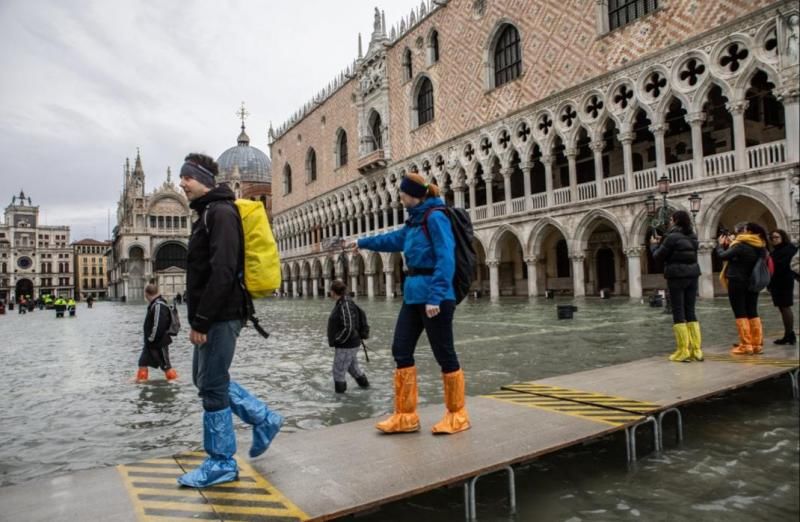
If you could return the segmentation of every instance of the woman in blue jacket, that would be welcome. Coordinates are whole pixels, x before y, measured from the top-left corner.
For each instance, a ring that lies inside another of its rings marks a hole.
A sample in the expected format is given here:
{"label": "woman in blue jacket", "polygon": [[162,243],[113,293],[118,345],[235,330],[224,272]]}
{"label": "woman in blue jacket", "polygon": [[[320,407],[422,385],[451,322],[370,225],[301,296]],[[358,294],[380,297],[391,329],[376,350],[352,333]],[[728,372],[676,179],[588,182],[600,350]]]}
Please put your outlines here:
{"label": "woman in blue jacket", "polygon": [[419,430],[419,418],[416,411],[417,399],[417,375],[414,358],[415,345],[424,329],[443,375],[445,401],[447,410],[443,419],[432,428],[433,433],[455,433],[469,429],[470,424],[465,405],[465,391],[464,376],[454,348],[453,320],[456,303],[452,283],[455,267],[455,244],[449,217],[445,212],[430,210],[444,205],[437,186],[426,183],[424,178],[415,172],[402,177],[400,188],[400,198],[409,215],[404,227],[378,236],[358,239],[357,247],[375,251],[404,253],[407,270],[404,286],[404,300],[397,320],[392,347],[392,352],[396,365],[394,378],[395,396],[394,414],[388,419],[377,424],[376,428],[385,433],[413,432]]}

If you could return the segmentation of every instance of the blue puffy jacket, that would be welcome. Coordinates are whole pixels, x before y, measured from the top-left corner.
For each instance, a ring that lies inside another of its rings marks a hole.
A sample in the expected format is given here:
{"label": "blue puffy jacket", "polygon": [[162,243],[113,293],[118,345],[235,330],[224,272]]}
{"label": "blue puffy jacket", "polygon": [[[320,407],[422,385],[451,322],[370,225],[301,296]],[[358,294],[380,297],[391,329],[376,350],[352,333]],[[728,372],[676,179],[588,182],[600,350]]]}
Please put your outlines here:
{"label": "blue puffy jacket", "polygon": [[404,278],[404,302],[410,304],[423,304],[440,305],[443,300],[456,300],[452,284],[455,267],[455,244],[449,217],[443,212],[435,211],[430,214],[427,221],[427,228],[430,235],[430,240],[425,234],[421,224],[427,209],[445,205],[440,197],[425,199],[420,205],[408,209],[409,219],[403,227],[395,231],[372,237],[358,239],[358,247],[373,251],[392,252],[404,252],[406,267],[418,269],[434,269],[433,275],[419,275]]}

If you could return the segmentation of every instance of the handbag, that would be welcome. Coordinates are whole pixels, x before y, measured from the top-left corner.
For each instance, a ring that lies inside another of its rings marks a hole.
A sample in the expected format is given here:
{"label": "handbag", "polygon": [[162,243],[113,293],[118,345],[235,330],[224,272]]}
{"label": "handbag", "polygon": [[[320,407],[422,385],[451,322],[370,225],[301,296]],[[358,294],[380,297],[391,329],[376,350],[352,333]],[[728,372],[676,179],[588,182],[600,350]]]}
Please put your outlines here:
{"label": "handbag", "polygon": [[754,266],[750,276],[748,288],[749,292],[759,292],[766,288],[770,281],[771,276],[767,261],[766,256],[759,256]]}

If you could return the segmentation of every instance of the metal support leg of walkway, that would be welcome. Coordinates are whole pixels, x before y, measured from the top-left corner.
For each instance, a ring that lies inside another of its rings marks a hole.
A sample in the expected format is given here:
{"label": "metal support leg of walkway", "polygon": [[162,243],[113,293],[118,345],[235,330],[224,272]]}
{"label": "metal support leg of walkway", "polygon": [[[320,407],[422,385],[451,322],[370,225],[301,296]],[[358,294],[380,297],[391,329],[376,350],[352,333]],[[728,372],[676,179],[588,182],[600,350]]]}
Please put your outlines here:
{"label": "metal support leg of walkway", "polygon": [[[475,476],[464,483],[465,513],[467,522],[477,520],[476,505],[476,494],[475,487],[478,479],[494,472],[494,471]],[[515,477],[511,465],[500,468],[508,472],[509,502],[510,514],[512,515],[516,513]]]}
{"label": "metal support leg of walkway", "polygon": [[664,431],[663,426],[663,420],[666,415],[670,413],[674,413],[676,417],[677,425],[676,423],[677,441],[679,445],[683,440],[682,416],[678,408],[670,408],[663,411],[658,414],[658,446],[657,451],[663,451],[664,447],[663,440],[663,435]]}
{"label": "metal support leg of walkway", "polygon": [[798,379],[800,375],[800,368],[794,370],[788,373],[791,380],[792,392],[794,399],[800,399],[800,392],[798,389]]}
{"label": "metal support leg of walkway", "polygon": [[654,433],[654,446],[657,452],[659,448],[660,434],[658,421],[652,416],[648,416],[642,421],[626,428],[625,431],[627,451],[627,460],[629,464],[633,463],[637,460],[636,439],[636,431],[638,427],[652,422]]}

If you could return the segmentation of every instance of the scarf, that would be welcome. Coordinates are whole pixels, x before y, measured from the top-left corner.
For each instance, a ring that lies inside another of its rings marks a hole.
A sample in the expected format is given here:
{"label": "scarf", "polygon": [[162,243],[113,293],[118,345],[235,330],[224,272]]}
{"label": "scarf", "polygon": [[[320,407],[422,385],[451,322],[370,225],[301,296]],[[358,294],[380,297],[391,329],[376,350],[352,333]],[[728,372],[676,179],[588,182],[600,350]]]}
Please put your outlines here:
{"label": "scarf", "polygon": [[[742,233],[737,235],[734,241],[730,244],[728,248],[731,248],[738,244],[744,243],[759,249],[763,249],[766,245],[763,239],[758,235],[750,233]],[[728,289],[728,283],[727,270],[729,261],[727,259],[724,264],[719,278],[724,288]]]}

